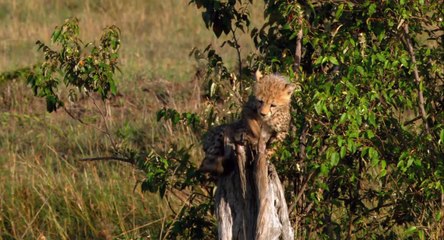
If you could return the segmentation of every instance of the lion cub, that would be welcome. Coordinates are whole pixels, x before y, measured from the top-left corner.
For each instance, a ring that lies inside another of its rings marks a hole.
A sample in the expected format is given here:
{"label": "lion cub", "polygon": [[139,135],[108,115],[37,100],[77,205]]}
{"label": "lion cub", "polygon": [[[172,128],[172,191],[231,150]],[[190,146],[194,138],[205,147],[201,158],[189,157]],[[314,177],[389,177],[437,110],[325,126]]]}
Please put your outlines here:
{"label": "lion cub", "polygon": [[268,75],[264,76],[258,71],[256,74],[256,82],[253,89],[253,93],[243,107],[241,119],[231,124],[227,124],[218,126],[209,130],[203,139],[203,148],[205,153],[205,157],[200,167],[201,171],[213,173],[219,175],[229,173],[234,167],[232,152],[231,148],[227,148],[227,144],[237,142],[248,142],[251,146],[256,146],[263,135],[271,136],[267,143],[282,141],[288,133],[291,118],[290,113],[290,105],[291,99],[295,86],[287,81],[284,77],[277,75]]}

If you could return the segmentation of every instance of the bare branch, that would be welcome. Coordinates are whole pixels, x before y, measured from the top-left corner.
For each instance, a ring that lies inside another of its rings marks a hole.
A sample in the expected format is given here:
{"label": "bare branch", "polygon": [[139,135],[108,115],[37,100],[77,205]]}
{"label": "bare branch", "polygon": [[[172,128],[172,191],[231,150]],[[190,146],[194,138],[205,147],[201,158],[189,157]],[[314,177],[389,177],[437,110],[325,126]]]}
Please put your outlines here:
{"label": "bare branch", "polygon": [[[233,36],[233,40],[235,44],[235,48],[237,55],[238,60],[239,76],[240,81],[242,76],[242,61],[241,57],[240,46],[237,39],[236,34],[237,26],[234,30],[232,29],[231,31]],[[241,91],[243,89],[242,86],[242,81],[241,81],[240,82],[241,86],[240,87]]]}
{"label": "bare branch", "polygon": [[80,122],[82,124],[87,125],[89,125],[85,122],[79,117],[73,116],[75,115],[64,106],[62,106],[62,108],[71,118],[76,120]]}
{"label": "bare branch", "polygon": [[403,24],[404,35],[404,39],[408,49],[413,65],[413,70],[416,83],[417,81],[418,87],[419,109],[427,132],[429,135],[430,131],[427,120],[427,114],[424,107],[425,103],[423,92],[420,86],[422,82],[421,78],[420,78],[414,51],[413,45],[410,38],[409,34],[409,30],[408,23]]}
{"label": "bare branch", "polygon": [[405,124],[402,125],[407,126],[414,123],[415,122],[420,119],[422,119],[422,116],[418,116],[414,118],[403,123]]}
{"label": "bare branch", "polygon": [[295,200],[292,204],[289,209],[290,209],[290,214],[291,214],[304,193],[305,193],[305,190],[308,185],[308,183],[314,175],[315,171],[312,171],[306,179],[304,183],[300,189],[299,188],[299,192],[295,199]]}
{"label": "bare branch", "polygon": [[303,22],[302,15],[301,13],[298,20],[300,29],[299,30],[297,34],[296,43],[295,54],[294,71],[298,71],[299,68],[301,63],[302,51],[302,39],[303,35],[302,22]]}
{"label": "bare branch", "polygon": [[301,28],[298,32],[296,40],[295,58],[294,66],[294,70],[297,71],[301,63],[302,47],[302,38],[303,36],[302,25]]}
{"label": "bare branch", "polygon": [[302,132],[299,139],[300,141],[300,150],[299,157],[303,163],[304,159],[305,160],[306,155],[305,150],[307,141],[308,127],[306,121],[304,121],[302,129]]}
{"label": "bare branch", "polygon": [[[110,141],[113,148],[116,152],[118,150],[117,145],[113,138],[111,134],[111,132],[108,126],[107,121],[107,114],[102,111],[102,110],[97,104],[93,96],[88,95],[92,100],[94,105],[101,116],[104,124],[105,129],[104,132]],[[105,103],[104,100],[103,102]]]}

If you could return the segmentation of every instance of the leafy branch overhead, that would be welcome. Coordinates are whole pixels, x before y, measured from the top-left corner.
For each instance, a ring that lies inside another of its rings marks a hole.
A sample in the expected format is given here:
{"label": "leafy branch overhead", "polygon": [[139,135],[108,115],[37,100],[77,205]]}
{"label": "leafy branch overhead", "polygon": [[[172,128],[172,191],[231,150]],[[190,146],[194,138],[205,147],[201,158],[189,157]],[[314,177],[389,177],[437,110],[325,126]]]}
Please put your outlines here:
{"label": "leafy branch overhead", "polygon": [[55,49],[40,41],[37,41],[38,49],[44,53],[44,61],[40,67],[35,69],[28,77],[28,81],[36,96],[45,97],[47,104],[47,110],[51,112],[56,110],[64,104],[57,91],[61,83],[67,87],[74,86],[77,92],[71,87],[68,98],[76,99],[78,91],[87,93],[96,92],[104,99],[111,94],[116,94],[116,80],[114,76],[115,71],[118,70],[118,63],[120,43],[120,32],[119,28],[115,26],[111,26],[104,29],[101,37],[99,43],[91,42],[84,44],[79,37],[80,32],[78,19],[71,18],[66,20],[62,26],[56,27],[51,37],[52,43],[56,45]]}
{"label": "leafy branch overhead", "polygon": [[204,10],[202,13],[202,18],[207,28],[212,28],[212,30],[217,37],[220,37],[222,33],[228,34],[236,29],[240,29],[244,33],[250,25],[250,21],[248,11],[248,3],[246,4],[241,1],[232,0],[226,1],[200,0],[191,0],[190,3],[194,3],[198,9],[203,8]]}

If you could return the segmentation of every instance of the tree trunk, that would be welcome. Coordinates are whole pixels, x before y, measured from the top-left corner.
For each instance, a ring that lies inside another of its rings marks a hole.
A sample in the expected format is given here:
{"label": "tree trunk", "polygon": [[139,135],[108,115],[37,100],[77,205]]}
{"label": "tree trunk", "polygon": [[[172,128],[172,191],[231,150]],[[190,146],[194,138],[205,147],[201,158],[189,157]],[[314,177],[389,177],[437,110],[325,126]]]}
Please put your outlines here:
{"label": "tree trunk", "polygon": [[294,234],[291,226],[286,202],[282,185],[273,165],[267,161],[267,156],[265,146],[265,141],[260,141],[256,150],[247,144],[233,143],[225,145],[232,148],[234,152],[235,169],[230,174],[220,177],[217,186],[217,191],[215,196],[216,212],[218,223],[218,231],[219,239],[227,240],[230,239],[282,239],[287,240],[294,239]]}

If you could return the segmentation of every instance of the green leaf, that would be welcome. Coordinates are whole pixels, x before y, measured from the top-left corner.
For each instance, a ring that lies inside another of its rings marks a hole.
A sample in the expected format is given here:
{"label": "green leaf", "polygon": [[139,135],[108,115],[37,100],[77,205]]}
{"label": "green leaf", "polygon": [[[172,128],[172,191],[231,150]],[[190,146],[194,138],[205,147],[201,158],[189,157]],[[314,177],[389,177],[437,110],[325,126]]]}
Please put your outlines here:
{"label": "green leaf", "polygon": [[357,66],[356,69],[360,75],[363,75],[361,76],[365,75],[365,74],[364,70],[362,66]]}
{"label": "green leaf", "polygon": [[53,42],[57,42],[60,36],[62,31],[58,29],[54,31],[52,35],[51,39]]}
{"label": "green leaf", "polygon": [[356,152],[357,147],[354,139],[350,138],[347,141],[347,149],[351,154],[352,152],[352,154]]}
{"label": "green leaf", "polygon": [[376,124],[376,117],[374,113],[373,112],[369,112],[368,116],[368,120],[371,125],[375,127],[377,127]]}
{"label": "green leaf", "polygon": [[406,168],[405,166],[406,169],[410,167],[411,166],[415,159],[413,157],[409,157],[407,161]]}
{"label": "green leaf", "polygon": [[381,53],[377,53],[376,56],[379,61],[383,62],[387,61],[386,60],[385,56]]}
{"label": "green leaf", "polygon": [[342,147],[344,144],[344,140],[342,136],[338,136],[337,141],[339,147]]}
{"label": "green leaf", "polygon": [[369,158],[370,156],[372,166],[374,166],[378,165],[379,161],[379,157],[378,153],[373,147],[369,147],[368,150]]}
{"label": "green leaf", "polygon": [[336,57],[334,56],[329,56],[329,60],[332,64],[337,65],[339,65],[339,63]]}
{"label": "green leaf", "polygon": [[327,164],[322,164],[320,168],[320,176],[327,176],[330,169],[325,165]]}
{"label": "green leaf", "polygon": [[156,116],[158,123],[166,114],[166,113],[165,109],[160,109],[162,110],[157,111]]}
{"label": "green leaf", "polygon": [[418,236],[420,240],[425,240],[425,237],[424,230],[419,230],[418,232]]}
{"label": "green leaf", "polygon": [[408,63],[405,57],[401,57],[400,60],[401,64],[405,67],[409,67]]}
{"label": "green leaf", "polygon": [[340,157],[343,158],[345,157],[346,153],[346,146],[342,146],[340,150]]}
{"label": "green leaf", "polygon": [[171,118],[173,125],[177,125],[179,123],[180,119],[180,115],[176,112]]}
{"label": "green leaf", "polygon": [[403,172],[404,164],[404,160],[399,160],[397,164],[397,168],[402,170]]}
{"label": "green leaf", "polygon": [[413,226],[409,228],[403,233],[408,236],[412,234],[417,231],[417,227],[415,226]]}
{"label": "green leaf", "polygon": [[344,5],[342,2],[338,7],[338,8],[335,14],[335,18],[338,19],[341,17],[344,9]]}
{"label": "green leaf", "polygon": [[437,211],[436,215],[435,213],[435,221],[437,221],[437,222],[441,220],[442,216],[440,211]]}
{"label": "green leaf", "polygon": [[375,135],[372,130],[367,130],[366,133],[368,139],[372,139]]}
{"label": "green leaf", "polygon": [[438,144],[443,144],[444,142],[444,129],[441,129],[440,134],[440,138],[438,142]]}
{"label": "green leaf", "polygon": [[109,85],[110,83],[110,90],[113,95],[116,95],[117,91],[117,88],[114,80],[110,80]]}
{"label": "green leaf", "polygon": [[315,110],[318,115],[321,115],[324,108],[325,108],[325,103],[324,105],[323,101],[320,101],[314,105]]}
{"label": "green leaf", "polygon": [[386,169],[386,165],[387,165],[385,160],[381,160],[380,163],[381,163],[381,167],[382,169]]}
{"label": "green leaf", "polygon": [[331,157],[330,162],[331,166],[337,166],[339,162],[340,158],[340,156],[338,152],[333,152],[331,155]]}
{"label": "green leaf", "polygon": [[57,110],[58,105],[59,101],[57,97],[54,95],[48,95],[46,98],[47,111],[49,112],[53,112],[53,111]]}
{"label": "green leaf", "polygon": [[374,3],[370,4],[370,5],[368,9],[368,14],[369,16],[373,15],[376,11],[376,7],[377,7],[375,3]]}
{"label": "green leaf", "polygon": [[340,124],[344,123],[346,121],[347,117],[347,113],[343,113],[340,118],[339,123]]}

